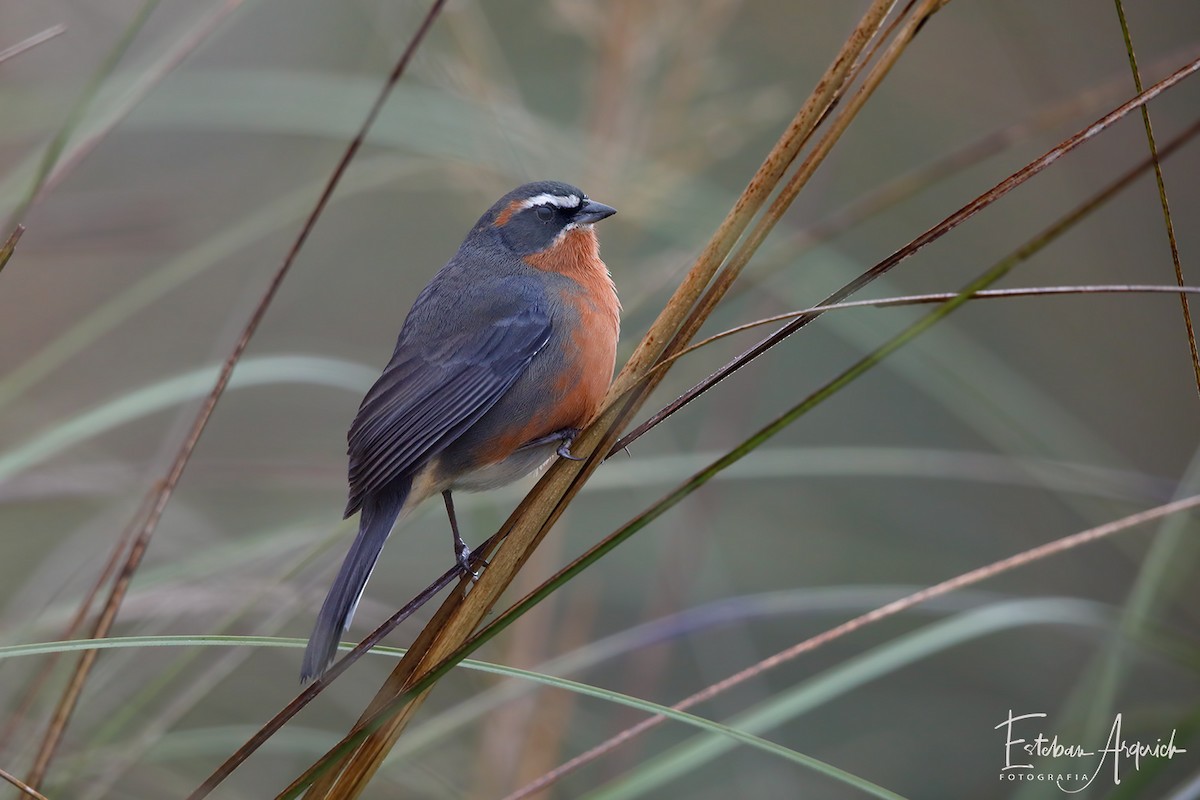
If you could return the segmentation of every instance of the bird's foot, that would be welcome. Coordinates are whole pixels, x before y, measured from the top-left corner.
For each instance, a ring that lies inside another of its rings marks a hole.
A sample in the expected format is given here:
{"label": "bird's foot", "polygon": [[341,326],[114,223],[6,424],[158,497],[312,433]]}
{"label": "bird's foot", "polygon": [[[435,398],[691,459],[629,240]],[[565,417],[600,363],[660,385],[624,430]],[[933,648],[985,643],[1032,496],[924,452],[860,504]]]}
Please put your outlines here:
{"label": "bird's foot", "polygon": [[570,439],[565,439],[556,450],[557,455],[562,458],[573,461],[581,461],[586,460],[582,457],[577,457],[572,454],[570,450],[570,446],[573,442],[573,437]]}
{"label": "bird's foot", "polygon": [[574,456],[571,452],[570,448],[580,431],[574,428],[567,428],[530,441],[522,445],[520,449],[536,447],[556,442],[560,443],[555,452],[561,458],[574,461],[584,461],[584,458]]}
{"label": "bird's foot", "polygon": [[486,567],[487,563],[480,555],[476,555],[465,543],[460,541],[456,547],[456,561],[460,569],[465,573],[470,575],[473,581],[478,581],[481,576],[482,570],[476,570],[475,565]]}

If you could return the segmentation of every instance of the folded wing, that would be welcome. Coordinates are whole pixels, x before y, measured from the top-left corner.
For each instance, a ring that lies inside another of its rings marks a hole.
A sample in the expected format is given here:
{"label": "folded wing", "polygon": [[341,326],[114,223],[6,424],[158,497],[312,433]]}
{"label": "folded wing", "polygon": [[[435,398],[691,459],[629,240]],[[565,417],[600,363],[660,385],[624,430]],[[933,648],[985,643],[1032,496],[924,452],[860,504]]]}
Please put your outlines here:
{"label": "folded wing", "polygon": [[520,377],[534,356],[547,344],[552,326],[546,313],[529,305],[471,332],[454,332],[444,335],[435,347],[422,350],[406,347],[403,335],[390,363],[365,397],[348,433],[350,495],[345,514],[349,516],[361,508],[364,498],[385,488],[395,479],[411,474],[480,419]]}

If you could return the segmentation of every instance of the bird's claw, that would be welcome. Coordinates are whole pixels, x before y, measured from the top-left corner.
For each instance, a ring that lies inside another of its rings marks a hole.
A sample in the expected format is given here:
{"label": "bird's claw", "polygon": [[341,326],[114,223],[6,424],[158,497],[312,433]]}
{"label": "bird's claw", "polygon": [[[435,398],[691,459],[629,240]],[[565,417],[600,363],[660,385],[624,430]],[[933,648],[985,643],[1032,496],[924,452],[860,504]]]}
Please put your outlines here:
{"label": "bird's claw", "polygon": [[486,567],[487,563],[480,557],[476,557],[472,550],[463,543],[458,549],[456,555],[456,560],[459,567],[463,572],[471,576],[473,581],[479,581],[482,571],[474,569],[472,565],[472,561],[477,561],[480,565]]}
{"label": "bird's claw", "polygon": [[584,461],[584,457],[577,457],[572,454],[570,450],[570,446],[573,442],[573,440],[564,440],[557,449],[556,452],[558,456],[564,459],[574,461]]}

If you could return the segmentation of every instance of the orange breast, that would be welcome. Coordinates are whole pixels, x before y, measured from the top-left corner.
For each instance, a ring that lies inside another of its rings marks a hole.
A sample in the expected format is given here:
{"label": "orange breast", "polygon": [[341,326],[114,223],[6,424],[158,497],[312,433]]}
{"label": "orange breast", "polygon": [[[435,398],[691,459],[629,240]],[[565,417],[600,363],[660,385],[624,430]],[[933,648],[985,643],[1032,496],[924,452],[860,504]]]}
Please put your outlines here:
{"label": "orange breast", "polygon": [[526,257],[525,262],[538,269],[556,272],[571,279],[571,283],[561,291],[562,304],[575,312],[576,323],[564,336],[560,344],[563,350],[562,368],[552,387],[561,400],[554,411],[541,420],[531,421],[528,430],[522,432],[526,441],[557,430],[584,427],[598,411],[612,379],[619,331],[620,304],[611,277],[599,254],[598,241],[591,226],[567,231],[556,245],[547,251]]}
{"label": "orange breast", "polygon": [[[585,291],[563,291],[563,301],[575,307],[580,322],[563,344],[566,363],[572,364],[574,368],[563,371],[554,388],[563,395],[563,417],[569,417],[561,427],[583,428],[598,411],[612,379],[619,330],[617,315],[596,302],[597,298]],[[616,301],[610,286],[606,290]]]}

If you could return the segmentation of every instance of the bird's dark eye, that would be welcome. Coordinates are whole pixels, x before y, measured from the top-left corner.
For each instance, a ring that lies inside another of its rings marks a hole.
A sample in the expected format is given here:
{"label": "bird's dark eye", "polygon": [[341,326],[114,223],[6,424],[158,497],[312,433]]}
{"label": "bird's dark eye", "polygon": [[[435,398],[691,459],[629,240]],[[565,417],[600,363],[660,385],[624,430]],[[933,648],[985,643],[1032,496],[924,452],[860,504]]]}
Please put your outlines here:
{"label": "bird's dark eye", "polygon": [[550,221],[554,215],[554,211],[547,206],[540,206],[536,208],[535,212],[538,219],[544,222]]}

